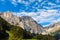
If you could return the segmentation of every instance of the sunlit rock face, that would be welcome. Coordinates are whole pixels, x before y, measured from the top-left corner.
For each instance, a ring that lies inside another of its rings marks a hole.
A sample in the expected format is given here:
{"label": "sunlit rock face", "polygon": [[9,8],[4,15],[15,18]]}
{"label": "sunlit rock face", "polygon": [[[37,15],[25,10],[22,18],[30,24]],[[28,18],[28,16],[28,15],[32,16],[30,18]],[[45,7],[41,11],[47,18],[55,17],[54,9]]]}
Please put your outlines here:
{"label": "sunlit rock face", "polygon": [[[18,17],[9,12],[5,12],[0,16],[12,25],[14,25],[19,26],[23,28],[24,28],[22,23],[20,21],[20,17]],[[21,25],[22,26],[20,26],[20,25]]]}
{"label": "sunlit rock face", "polygon": [[54,23],[45,28],[45,29],[47,33],[48,34],[52,33],[58,30],[60,30],[60,22],[56,22],[58,23]]}
{"label": "sunlit rock face", "polygon": [[21,18],[23,23],[25,27],[24,27],[27,31],[27,28],[30,32],[35,33],[39,33],[39,34],[43,32],[44,30],[42,26],[38,24],[36,24],[38,23],[31,18],[32,17],[26,16],[22,16]]}
{"label": "sunlit rock face", "polygon": [[11,14],[13,13],[8,12],[4,12],[4,13],[0,15],[0,16],[12,25],[18,26],[26,30],[31,32],[32,33],[36,33],[41,34],[42,32],[46,32],[45,31],[41,25],[40,25],[29,16],[28,16],[16,17],[18,16]]}

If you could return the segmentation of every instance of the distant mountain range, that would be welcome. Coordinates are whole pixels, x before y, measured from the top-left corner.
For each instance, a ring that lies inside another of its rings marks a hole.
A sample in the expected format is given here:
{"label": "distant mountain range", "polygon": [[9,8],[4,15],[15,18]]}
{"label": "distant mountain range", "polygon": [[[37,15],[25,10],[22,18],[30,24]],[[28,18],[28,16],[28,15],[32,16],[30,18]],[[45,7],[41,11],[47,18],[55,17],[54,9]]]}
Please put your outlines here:
{"label": "distant mountain range", "polygon": [[58,30],[60,30],[60,22],[55,23],[48,26],[49,27],[44,27],[41,25],[40,25],[34,20],[29,16],[25,16],[19,17],[15,15],[11,14],[13,13],[7,12],[3,12],[5,13],[0,13],[0,16],[4,19],[9,23],[12,25],[15,25],[20,27],[26,30],[26,31],[30,31],[29,32],[37,34],[38,33],[39,34],[43,34],[43,35],[52,33]]}

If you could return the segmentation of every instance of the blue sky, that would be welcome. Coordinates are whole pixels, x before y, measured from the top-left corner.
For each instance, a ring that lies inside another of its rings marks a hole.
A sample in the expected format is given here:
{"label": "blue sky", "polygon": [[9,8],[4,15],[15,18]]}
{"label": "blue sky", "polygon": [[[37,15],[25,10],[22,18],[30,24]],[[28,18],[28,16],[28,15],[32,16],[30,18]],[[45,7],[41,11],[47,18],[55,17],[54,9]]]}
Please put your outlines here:
{"label": "blue sky", "polygon": [[40,25],[46,26],[56,22],[60,22],[60,0],[0,0],[0,12],[4,12],[9,11],[13,13],[14,15],[21,16],[30,16],[36,21],[38,22],[36,23],[42,24]]}

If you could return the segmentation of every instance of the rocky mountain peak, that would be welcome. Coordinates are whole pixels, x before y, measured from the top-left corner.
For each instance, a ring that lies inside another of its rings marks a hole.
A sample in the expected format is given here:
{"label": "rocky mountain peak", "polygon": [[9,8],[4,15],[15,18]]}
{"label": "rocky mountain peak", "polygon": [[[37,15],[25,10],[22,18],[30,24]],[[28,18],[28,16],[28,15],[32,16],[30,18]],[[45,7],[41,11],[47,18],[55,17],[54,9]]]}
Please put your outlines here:
{"label": "rocky mountain peak", "polygon": [[13,15],[9,12],[5,12],[4,11],[3,16],[7,18],[11,18]]}
{"label": "rocky mountain peak", "polygon": [[26,16],[18,17],[15,15],[14,15],[10,12],[4,12],[1,16],[2,18],[6,20],[6,21],[12,25],[18,26],[26,30],[31,32],[32,33],[39,33],[39,34],[45,31],[42,26],[37,23],[37,22],[33,20],[34,19],[29,16]]}

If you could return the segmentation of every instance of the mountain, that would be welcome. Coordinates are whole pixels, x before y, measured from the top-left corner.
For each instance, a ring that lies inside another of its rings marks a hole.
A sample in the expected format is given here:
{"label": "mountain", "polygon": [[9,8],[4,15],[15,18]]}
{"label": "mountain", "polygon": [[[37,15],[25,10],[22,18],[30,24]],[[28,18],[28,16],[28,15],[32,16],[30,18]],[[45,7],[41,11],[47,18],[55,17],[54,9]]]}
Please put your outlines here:
{"label": "mountain", "polygon": [[[27,39],[28,39],[32,38],[32,34],[30,32],[26,32],[28,31],[22,29],[22,28],[17,26],[11,25],[6,21],[4,19],[0,17],[0,40],[20,40],[28,38]],[[28,36],[29,36],[30,37],[28,37]]]}
{"label": "mountain", "polygon": [[33,33],[38,34],[36,33],[40,34],[44,34],[43,35],[52,33],[58,30],[60,30],[60,22],[56,23],[54,23],[50,25],[47,27],[43,27],[43,26],[38,24],[37,22],[33,20],[34,19],[29,16],[25,16],[19,17],[15,15],[10,12],[3,12],[5,13],[0,13],[0,16],[5,20],[12,25],[18,26],[24,29],[25,30],[30,32]]}
{"label": "mountain", "polygon": [[56,40],[60,40],[60,22],[55,22],[57,23],[54,23],[50,25],[47,27],[46,28],[47,34],[49,34],[55,36]]}
{"label": "mountain", "polygon": [[5,13],[0,13],[0,16],[4,19],[9,23],[12,25],[15,25],[20,27],[26,30],[31,32],[32,33],[33,33],[38,34],[36,33],[41,34],[45,32],[45,31],[41,25],[40,25],[29,16],[25,16],[19,17],[15,15],[11,14],[13,13],[7,12],[3,12]]}
{"label": "mountain", "polygon": [[23,29],[19,26],[12,25],[9,23],[4,19],[0,17],[0,40],[55,40],[54,36],[46,35],[42,35],[31,33],[30,32]]}
{"label": "mountain", "polygon": [[45,28],[45,30],[46,30],[48,34],[53,33],[59,30],[60,30],[60,22],[56,22],[58,23],[54,23]]}

